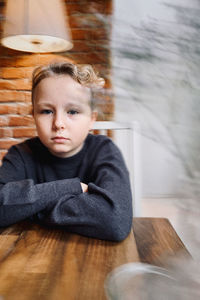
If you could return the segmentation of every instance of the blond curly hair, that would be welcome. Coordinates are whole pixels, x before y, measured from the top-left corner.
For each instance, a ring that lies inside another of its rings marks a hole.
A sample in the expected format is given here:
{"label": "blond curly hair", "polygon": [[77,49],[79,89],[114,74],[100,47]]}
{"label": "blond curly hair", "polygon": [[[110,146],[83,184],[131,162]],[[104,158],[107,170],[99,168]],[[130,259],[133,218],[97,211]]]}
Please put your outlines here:
{"label": "blond curly hair", "polygon": [[32,103],[34,106],[34,95],[35,89],[37,86],[43,79],[56,76],[63,75],[67,75],[71,77],[77,82],[84,86],[90,88],[91,92],[91,96],[90,105],[93,110],[96,107],[95,94],[96,91],[103,87],[105,82],[103,78],[99,77],[98,76],[91,65],[77,65],[72,63],[66,62],[55,62],[57,63],[52,63],[44,66],[38,67],[34,70],[32,77]]}

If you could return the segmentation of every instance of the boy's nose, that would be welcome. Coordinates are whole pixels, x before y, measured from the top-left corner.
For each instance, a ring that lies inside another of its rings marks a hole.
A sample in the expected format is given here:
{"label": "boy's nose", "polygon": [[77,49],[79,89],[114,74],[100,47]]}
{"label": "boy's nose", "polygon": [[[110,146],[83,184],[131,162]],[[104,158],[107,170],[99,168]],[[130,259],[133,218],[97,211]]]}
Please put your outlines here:
{"label": "boy's nose", "polygon": [[63,129],[67,126],[66,125],[65,123],[66,123],[63,116],[59,115],[56,115],[54,118],[53,126],[56,130]]}

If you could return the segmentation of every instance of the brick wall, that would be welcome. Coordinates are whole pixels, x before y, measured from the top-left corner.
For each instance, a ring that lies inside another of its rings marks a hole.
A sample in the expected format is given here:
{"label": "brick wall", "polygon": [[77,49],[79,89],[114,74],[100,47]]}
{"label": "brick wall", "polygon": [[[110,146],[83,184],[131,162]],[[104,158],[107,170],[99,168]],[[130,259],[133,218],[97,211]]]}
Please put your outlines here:
{"label": "brick wall", "polygon": [[[57,60],[68,60],[83,64],[87,63],[92,64],[99,73],[106,81],[106,88],[111,88],[111,71],[109,47],[109,40],[111,28],[110,19],[112,12],[112,0],[67,0],[65,2],[69,21],[72,33],[72,37],[74,46],[70,51],[64,53],[54,54],[32,54],[24,52],[16,51],[0,46],[0,162],[10,146],[36,135],[34,123],[31,114],[31,82],[30,80],[33,69],[37,66],[45,64]],[[100,105],[103,112],[103,118],[107,120],[112,119],[113,109],[113,98],[106,94],[102,96],[103,101]],[[0,6],[1,22],[4,14],[5,0],[0,0]],[[0,24],[0,30],[2,30],[2,24]]]}

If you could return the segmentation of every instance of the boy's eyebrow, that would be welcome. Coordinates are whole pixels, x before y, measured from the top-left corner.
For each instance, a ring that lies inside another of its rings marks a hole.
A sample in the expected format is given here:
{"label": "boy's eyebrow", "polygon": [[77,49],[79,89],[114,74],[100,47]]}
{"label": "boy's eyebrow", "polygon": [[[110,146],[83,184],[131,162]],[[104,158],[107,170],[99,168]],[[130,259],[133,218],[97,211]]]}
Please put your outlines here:
{"label": "boy's eyebrow", "polygon": [[[68,107],[76,106],[77,107],[82,107],[86,104],[78,101],[71,101],[65,104],[66,109]],[[37,106],[45,106],[54,107],[56,106],[52,103],[50,103],[46,101],[42,101],[38,103],[37,102]]]}
{"label": "boy's eyebrow", "polygon": [[36,104],[38,105],[36,106],[48,106],[53,107],[54,105],[48,102],[40,102]]}
{"label": "boy's eyebrow", "polygon": [[80,101],[71,101],[67,103],[66,102],[65,107],[70,107],[74,106],[78,107],[82,107],[86,104],[84,102]]}

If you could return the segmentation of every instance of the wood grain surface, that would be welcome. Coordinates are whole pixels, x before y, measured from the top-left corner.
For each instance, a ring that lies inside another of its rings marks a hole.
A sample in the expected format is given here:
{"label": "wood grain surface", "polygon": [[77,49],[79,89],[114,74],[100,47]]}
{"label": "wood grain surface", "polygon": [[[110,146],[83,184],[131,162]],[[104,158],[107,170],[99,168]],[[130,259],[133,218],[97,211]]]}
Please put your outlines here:
{"label": "wood grain surface", "polygon": [[105,299],[104,288],[104,281],[107,275],[111,270],[120,265],[125,263],[139,260],[133,233],[131,232],[127,239],[121,243],[117,243],[82,237],[78,235],[68,233],[62,230],[47,229],[35,224],[26,223],[22,223],[10,227],[2,231],[0,237],[0,294],[5,300],[44,299]]}
{"label": "wood grain surface", "polygon": [[84,299],[91,300],[105,299],[104,288],[104,281],[109,272],[116,267],[125,263],[142,261],[144,262],[162,264],[162,256],[167,254],[176,255],[180,249],[188,253],[183,244],[169,223],[166,219],[157,219],[135,218],[133,222],[133,230],[123,242],[117,243],[88,238],[69,233],[63,230],[46,228],[39,225],[28,222],[23,222],[4,229],[0,229],[0,299],[3,300],[58,300]]}
{"label": "wood grain surface", "polygon": [[162,218],[133,218],[133,229],[135,240],[136,240],[137,248],[141,262],[153,264],[159,266],[165,266],[167,260],[170,258],[180,257],[181,255],[186,256],[190,256],[190,254],[181,240],[170,223],[168,219]]}

